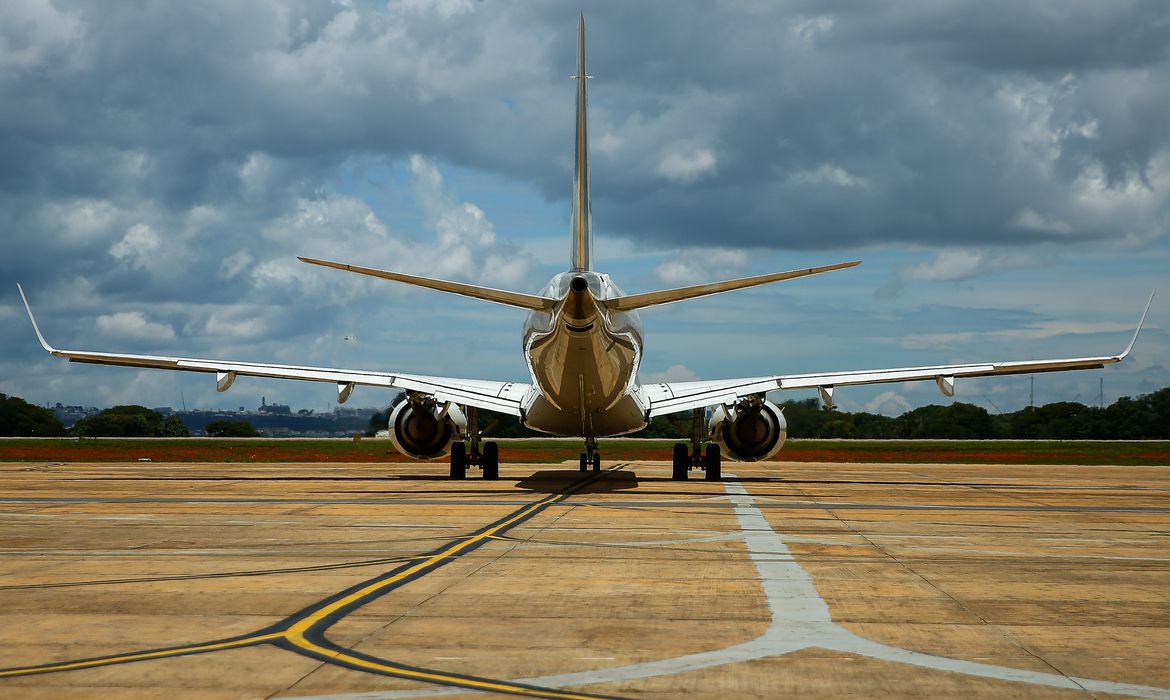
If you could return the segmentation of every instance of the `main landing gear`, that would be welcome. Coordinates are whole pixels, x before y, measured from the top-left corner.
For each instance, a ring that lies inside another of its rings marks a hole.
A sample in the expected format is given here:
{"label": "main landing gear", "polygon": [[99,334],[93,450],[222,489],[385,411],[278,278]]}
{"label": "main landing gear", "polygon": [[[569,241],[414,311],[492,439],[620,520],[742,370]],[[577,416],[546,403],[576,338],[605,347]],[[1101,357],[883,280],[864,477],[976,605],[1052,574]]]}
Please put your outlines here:
{"label": "main landing gear", "polygon": [[686,443],[676,443],[673,448],[672,473],[672,479],[680,481],[688,479],[690,469],[697,468],[704,470],[705,474],[704,478],[709,481],[721,481],[721,457],[719,445],[713,443],[707,444],[705,454],[702,449],[704,433],[704,410],[700,408],[692,410],[691,450],[688,454],[688,447]]}
{"label": "main landing gear", "polygon": [[591,437],[586,439],[585,444],[585,452],[580,453],[579,464],[579,468],[581,472],[586,472],[591,465],[594,472],[600,472],[601,468],[601,456],[597,449],[597,444],[595,439]]}
{"label": "main landing gear", "polygon": [[497,480],[499,476],[499,456],[498,445],[495,441],[484,442],[481,449],[481,433],[478,428],[478,409],[469,406],[466,410],[468,423],[467,428],[470,446],[470,452],[467,443],[460,441],[453,443],[450,455],[450,478],[454,480],[466,479],[467,470],[472,466],[479,466],[482,471],[482,478],[486,480]]}

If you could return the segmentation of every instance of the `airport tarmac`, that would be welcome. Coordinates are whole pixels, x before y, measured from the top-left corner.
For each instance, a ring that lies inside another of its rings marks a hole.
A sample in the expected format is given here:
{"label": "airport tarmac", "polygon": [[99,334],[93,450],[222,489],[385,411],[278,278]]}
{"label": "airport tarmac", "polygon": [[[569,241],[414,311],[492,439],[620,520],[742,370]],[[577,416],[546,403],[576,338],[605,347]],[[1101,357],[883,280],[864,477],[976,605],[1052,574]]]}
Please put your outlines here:
{"label": "airport tarmac", "polygon": [[499,481],[448,481],[443,464],[3,464],[0,473],[0,698],[398,698],[506,693],[532,697],[940,697],[1170,697],[1170,467],[726,463],[723,482],[671,481],[667,462],[605,463],[602,474],[581,474],[571,465],[504,464]]}

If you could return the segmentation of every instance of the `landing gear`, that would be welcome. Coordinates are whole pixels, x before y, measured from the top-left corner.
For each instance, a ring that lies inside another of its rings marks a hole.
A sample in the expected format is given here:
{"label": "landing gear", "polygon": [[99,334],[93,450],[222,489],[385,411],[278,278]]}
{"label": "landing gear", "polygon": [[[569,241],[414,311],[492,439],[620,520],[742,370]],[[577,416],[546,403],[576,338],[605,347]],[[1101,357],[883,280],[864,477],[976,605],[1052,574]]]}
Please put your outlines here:
{"label": "landing gear", "polygon": [[483,479],[488,480],[497,480],[499,477],[499,459],[498,444],[495,442],[488,442],[484,444],[480,462],[482,470]]}
{"label": "landing gear", "polygon": [[705,411],[701,408],[692,410],[691,448],[688,455],[688,446],[682,442],[674,444],[672,463],[672,480],[680,481],[687,480],[689,469],[700,468],[705,472],[704,478],[709,481],[721,481],[721,457],[719,445],[712,443],[707,445],[705,455],[703,451],[703,443],[705,435],[704,426]]}
{"label": "landing gear", "polygon": [[719,445],[713,443],[707,445],[706,452],[703,461],[703,467],[705,471],[705,480],[710,481],[721,481],[721,457]]}
{"label": "landing gear", "polygon": [[675,443],[673,451],[673,462],[672,479],[678,481],[687,480],[690,467],[690,458],[686,443]]}
{"label": "landing gear", "polygon": [[[468,444],[458,440],[452,446],[450,456],[450,479],[465,479],[468,468],[474,465],[480,466],[484,480],[495,480],[499,478],[499,458],[498,443],[488,442],[481,444],[482,434],[478,427],[478,409],[468,406],[465,410],[467,421]],[[488,427],[490,431],[493,424]]]}
{"label": "landing gear", "polygon": [[452,446],[450,457],[450,478],[453,480],[460,480],[465,478],[468,465],[468,461],[466,451],[466,445],[462,442],[455,442]]}
{"label": "landing gear", "polygon": [[597,444],[594,438],[590,437],[586,439],[585,446],[586,451],[580,454],[579,463],[579,468],[581,472],[586,472],[591,465],[594,472],[600,472],[601,459],[600,454],[597,450]]}

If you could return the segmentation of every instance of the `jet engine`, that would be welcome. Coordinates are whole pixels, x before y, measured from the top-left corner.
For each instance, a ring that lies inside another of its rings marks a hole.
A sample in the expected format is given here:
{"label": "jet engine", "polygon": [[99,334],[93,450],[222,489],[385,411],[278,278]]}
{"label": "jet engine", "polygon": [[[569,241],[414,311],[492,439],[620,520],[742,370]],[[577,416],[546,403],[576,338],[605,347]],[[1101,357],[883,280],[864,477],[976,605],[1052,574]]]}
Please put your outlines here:
{"label": "jet engine", "polygon": [[454,442],[461,438],[466,428],[466,419],[456,404],[439,404],[432,399],[402,401],[392,412],[389,419],[389,437],[396,450],[410,457],[422,460],[438,458],[448,454]]}
{"label": "jet engine", "polygon": [[781,409],[760,397],[750,397],[730,406],[719,406],[714,410],[708,425],[711,439],[719,445],[723,454],[732,459],[742,461],[756,461],[768,459],[780,449],[787,436],[787,425]]}

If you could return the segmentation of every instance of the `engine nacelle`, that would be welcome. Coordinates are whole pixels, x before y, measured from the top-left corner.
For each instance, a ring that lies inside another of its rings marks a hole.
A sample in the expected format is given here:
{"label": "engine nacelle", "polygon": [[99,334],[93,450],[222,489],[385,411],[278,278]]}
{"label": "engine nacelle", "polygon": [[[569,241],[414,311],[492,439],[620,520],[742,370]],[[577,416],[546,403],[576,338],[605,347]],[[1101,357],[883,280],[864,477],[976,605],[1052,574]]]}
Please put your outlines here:
{"label": "engine nacelle", "polygon": [[431,399],[417,402],[407,400],[399,404],[389,416],[389,438],[397,451],[412,458],[423,460],[442,457],[450,453],[453,444],[466,430],[466,418],[456,405],[439,404]]}
{"label": "engine nacelle", "polygon": [[787,435],[787,425],[781,409],[767,400],[747,399],[731,407],[720,406],[715,409],[709,421],[709,432],[711,439],[719,445],[723,455],[738,461],[758,461],[767,459],[775,454],[782,447]]}

